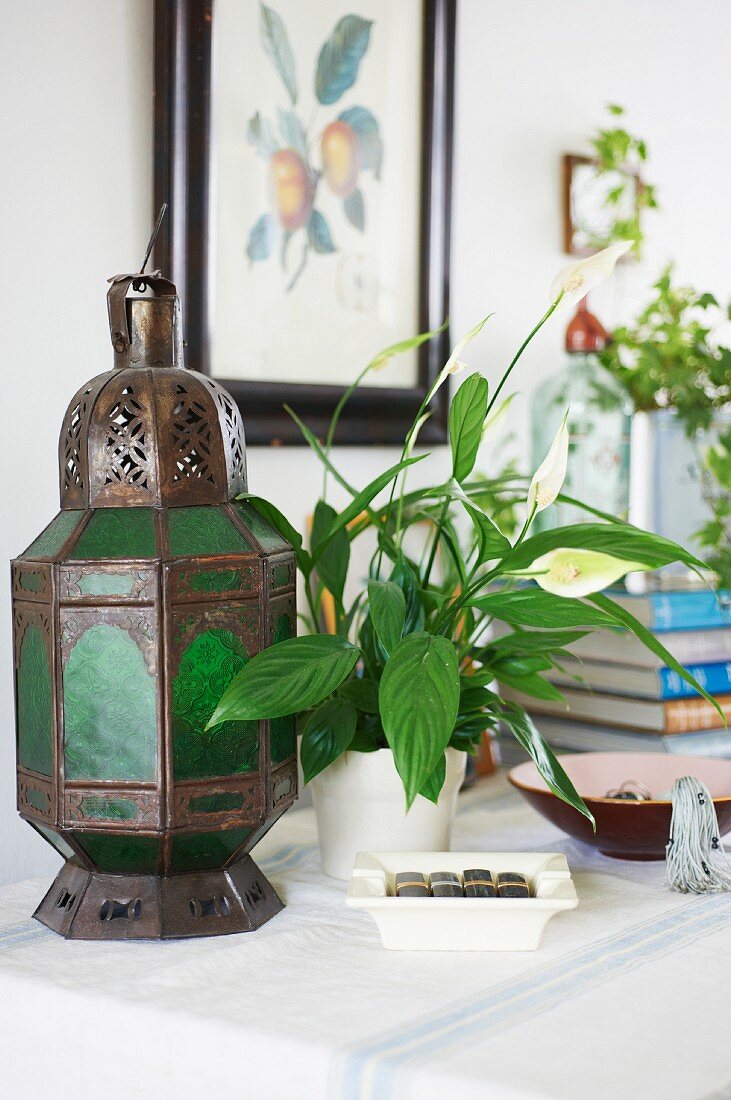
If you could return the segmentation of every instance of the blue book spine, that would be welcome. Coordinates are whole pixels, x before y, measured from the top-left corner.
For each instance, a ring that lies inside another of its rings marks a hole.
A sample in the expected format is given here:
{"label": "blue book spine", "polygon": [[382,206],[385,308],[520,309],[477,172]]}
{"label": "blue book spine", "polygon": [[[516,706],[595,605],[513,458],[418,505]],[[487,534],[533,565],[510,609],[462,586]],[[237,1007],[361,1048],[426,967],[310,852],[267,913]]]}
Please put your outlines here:
{"label": "blue book spine", "polygon": [[[688,666],[684,667],[693,676],[709,694],[718,695],[731,693],[731,662]],[[697,694],[691,686],[673,670],[665,667],[659,670],[659,683],[660,693],[659,698],[664,700],[690,697]]]}
{"label": "blue book spine", "polygon": [[648,596],[652,613],[651,629],[660,631],[705,629],[731,625],[731,593],[724,591],[717,593],[709,592],[679,592],[655,593]]}

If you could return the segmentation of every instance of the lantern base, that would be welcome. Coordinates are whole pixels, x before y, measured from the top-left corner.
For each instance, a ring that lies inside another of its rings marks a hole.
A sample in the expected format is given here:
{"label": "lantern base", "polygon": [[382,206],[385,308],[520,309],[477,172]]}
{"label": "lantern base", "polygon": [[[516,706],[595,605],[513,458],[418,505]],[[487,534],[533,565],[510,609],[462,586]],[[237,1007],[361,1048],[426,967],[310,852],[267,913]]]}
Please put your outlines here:
{"label": "lantern base", "polygon": [[67,939],[101,940],[158,939],[221,935],[255,930],[284,908],[282,901],[249,855],[245,855],[225,869],[200,871],[166,876],[90,872],[72,860],[65,863],[33,917]]}

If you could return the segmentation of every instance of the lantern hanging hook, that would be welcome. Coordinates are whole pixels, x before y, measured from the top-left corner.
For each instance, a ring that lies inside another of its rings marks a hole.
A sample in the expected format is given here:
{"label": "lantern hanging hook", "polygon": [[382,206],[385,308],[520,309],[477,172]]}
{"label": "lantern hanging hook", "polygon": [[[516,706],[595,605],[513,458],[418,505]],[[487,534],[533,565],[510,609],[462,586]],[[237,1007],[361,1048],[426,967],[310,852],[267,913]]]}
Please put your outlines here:
{"label": "lantern hanging hook", "polygon": [[145,269],[149,259],[164,218],[168,208],[167,202],[163,202],[160,209],[155,225],[148,243],[144,258],[139,273],[140,276],[144,275]]}

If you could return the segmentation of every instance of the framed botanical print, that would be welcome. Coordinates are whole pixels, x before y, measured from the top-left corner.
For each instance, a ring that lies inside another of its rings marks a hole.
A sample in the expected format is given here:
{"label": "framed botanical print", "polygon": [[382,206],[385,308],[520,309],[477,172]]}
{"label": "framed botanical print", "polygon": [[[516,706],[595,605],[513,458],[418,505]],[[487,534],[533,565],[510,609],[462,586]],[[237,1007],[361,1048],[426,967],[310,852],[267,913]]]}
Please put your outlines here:
{"label": "framed botanical print", "polygon": [[617,233],[617,228],[630,227],[638,221],[640,213],[640,198],[643,188],[638,169],[631,167],[604,169],[596,158],[565,153],[562,162],[563,245],[566,253],[581,256],[592,255],[619,237],[632,236],[631,232]]}
{"label": "framed botanical print", "polygon": [[[365,364],[383,348],[441,325],[448,314],[455,0],[159,0],[155,4],[155,203],[169,202],[170,212],[158,239],[156,262],[174,279],[182,295],[188,364],[218,378],[240,403],[250,443],[300,443],[302,437],[282,406],[292,405],[318,436],[324,433],[337,401]],[[343,444],[399,443],[448,353],[447,329],[427,343],[391,359],[386,369],[368,376],[344,410],[336,441]],[[447,394],[440,391],[439,403],[420,433],[425,444],[446,439]]]}

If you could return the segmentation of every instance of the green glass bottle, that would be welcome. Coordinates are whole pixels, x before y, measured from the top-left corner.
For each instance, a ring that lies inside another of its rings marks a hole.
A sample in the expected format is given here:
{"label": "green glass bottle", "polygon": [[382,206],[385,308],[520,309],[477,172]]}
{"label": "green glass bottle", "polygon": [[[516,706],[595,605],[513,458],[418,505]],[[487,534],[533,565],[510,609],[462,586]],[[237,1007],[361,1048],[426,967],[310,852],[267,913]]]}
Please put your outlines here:
{"label": "green glass bottle", "polygon": [[[545,457],[568,408],[569,458],[563,493],[592,507],[625,518],[629,504],[629,458],[631,402],[624,388],[601,366],[597,354],[608,343],[609,335],[595,316],[589,312],[584,298],[568,326],[566,336],[567,360],[562,370],[537,387],[531,400],[531,469],[535,470]],[[559,501],[536,516],[535,529],[542,530],[588,520],[588,513],[577,507]]]}

